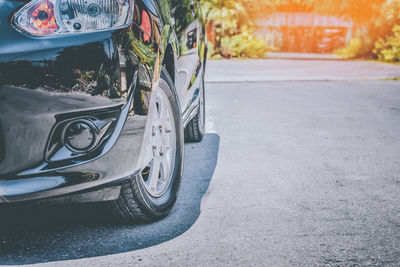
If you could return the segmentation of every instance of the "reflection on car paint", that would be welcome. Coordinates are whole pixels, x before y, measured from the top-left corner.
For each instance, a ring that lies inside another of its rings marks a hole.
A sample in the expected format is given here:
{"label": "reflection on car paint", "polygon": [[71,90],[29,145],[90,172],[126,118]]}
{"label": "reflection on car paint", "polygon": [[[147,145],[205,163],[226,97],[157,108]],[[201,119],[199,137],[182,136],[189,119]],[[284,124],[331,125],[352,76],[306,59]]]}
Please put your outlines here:
{"label": "reflection on car paint", "polygon": [[[186,14],[190,1],[184,0],[163,1],[137,0],[135,4],[135,16],[131,27],[124,29],[41,40],[28,37],[17,31],[8,23],[9,15],[23,4],[23,2],[0,2],[0,32],[7,35],[8,39],[0,42],[0,183],[10,181],[7,188],[22,186],[26,181],[39,181],[40,187],[28,187],[7,195],[8,200],[21,200],[34,198],[37,191],[47,191],[46,196],[74,191],[76,186],[83,189],[132,176],[138,170],[136,165],[142,142],[152,90],[159,79],[165,51],[169,44],[178,57],[174,63],[176,68],[187,68],[184,61],[194,60],[184,56],[187,50],[197,50],[199,22],[194,29],[190,27],[197,18],[190,13]],[[60,130],[65,123],[78,118],[89,118],[100,121],[107,119],[112,123],[94,150],[82,155],[63,150],[63,144],[60,140]],[[195,84],[198,73],[198,65],[196,62],[194,76],[185,77],[186,86]],[[193,100],[191,96],[182,109],[186,109]],[[180,87],[179,81],[175,80],[175,73],[171,73],[176,86]],[[183,43],[185,47],[178,46],[180,40],[188,40]],[[9,144],[18,144],[19,148],[15,149]],[[176,23],[171,26],[171,14]],[[196,59],[204,59],[197,52]],[[173,32],[185,34],[176,36]],[[184,91],[189,88],[177,88]],[[188,73],[193,72],[189,66]],[[40,181],[39,177],[47,177]],[[158,14],[163,9],[162,16]]]}

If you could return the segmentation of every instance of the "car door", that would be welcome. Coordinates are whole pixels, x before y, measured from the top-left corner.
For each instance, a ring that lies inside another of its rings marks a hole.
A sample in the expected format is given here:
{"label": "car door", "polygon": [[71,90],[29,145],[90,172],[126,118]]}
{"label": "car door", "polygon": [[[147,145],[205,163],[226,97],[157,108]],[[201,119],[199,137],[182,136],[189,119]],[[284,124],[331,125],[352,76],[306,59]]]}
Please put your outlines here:
{"label": "car door", "polygon": [[199,68],[200,62],[199,52],[198,48],[201,42],[200,37],[202,26],[200,18],[199,4],[198,1],[184,0],[171,0],[172,10],[173,25],[175,29],[178,41],[178,49],[176,67],[176,79],[175,83],[180,99],[182,110],[185,111],[191,103],[194,94],[197,89],[195,85]]}

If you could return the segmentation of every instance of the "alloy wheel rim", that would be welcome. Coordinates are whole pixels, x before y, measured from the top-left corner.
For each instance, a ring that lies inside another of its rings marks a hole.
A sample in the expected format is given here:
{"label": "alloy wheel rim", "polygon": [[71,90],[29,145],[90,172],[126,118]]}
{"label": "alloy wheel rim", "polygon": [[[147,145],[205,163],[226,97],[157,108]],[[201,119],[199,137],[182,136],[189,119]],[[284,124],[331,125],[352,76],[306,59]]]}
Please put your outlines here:
{"label": "alloy wheel rim", "polygon": [[152,197],[161,197],[170,185],[174,169],[176,152],[176,131],[172,108],[167,96],[161,88],[152,93],[156,100],[151,104],[149,114],[150,134],[149,142],[147,142],[145,154],[145,166],[140,173],[142,180],[147,191]]}

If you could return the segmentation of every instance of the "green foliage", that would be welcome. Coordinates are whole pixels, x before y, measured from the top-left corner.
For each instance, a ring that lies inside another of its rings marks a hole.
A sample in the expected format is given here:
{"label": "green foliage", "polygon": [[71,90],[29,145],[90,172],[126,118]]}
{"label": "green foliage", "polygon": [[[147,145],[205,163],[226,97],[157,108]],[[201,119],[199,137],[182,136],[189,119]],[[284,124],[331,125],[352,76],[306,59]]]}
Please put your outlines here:
{"label": "green foliage", "polygon": [[256,37],[250,34],[246,33],[242,33],[229,37],[222,37],[222,47],[217,53],[213,44],[209,42],[208,49],[208,56],[210,59],[233,58],[264,58],[267,52],[275,51],[275,48],[267,46],[263,40]]}
{"label": "green foliage", "polygon": [[390,62],[399,62],[400,38],[400,32],[399,28],[400,22],[400,0],[387,0],[389,1],[373,2],[369,8],[374,10],[373,14],[368,22],[364,22],[363,26],[365,30],[358,33],[358,37],[353,40],[344,48],[335,52],[343,58],[358,58],[362,57],[367,58],[375,58],[379,60]]}
{"label": "green foliage", "polygon": [[335,51],[334,52],[334,53],[344,59],[366,58],[371,58],[371,55],[374,44],[374,41],[370,38],[366,36],[362,37],[356,37],[351,40],[348,45],[344,47]]}
{"label": "green foliage", "polygon": [[218,56],[215,52],[213,43],[209,42],[208,45],[208,55],[207,53],[208,59],[220,59],[221,57],[222,56],[218,54]]}
{"label": "green foliage", "polygon": [[362,53],[361,53],[363,45],[363,41],[359,38],[354,38],[356,39],[352,39],[348,45],[345,47],[337,50],[333,53],[345,59],[350,59],[357,58],[362,56]]}
{"label": "green foliage", "polygon": [[380,38],[375,44],[374,54],[377,55],[378,59],[383,61],[390,62],[400,62],[400,25],[395,25],[393,28],[393,34],[389,36],[384,39]]}
{"label": "green foliage", "polygon": [[237,58],[261,58],[265,57],[267,52],[273,51],[273,48],[267,46],[264,41],[254,36],[245,30],[244,32],[235,35],[231,37],[224,37],[222,40],[222,47],[226,50],[224,53],[228,54],[232,57]]}
{"label": "green foliage", "polygon": [[228,0],[205,0],[202,4],[202,9],[206,19],[206,22],[210,23],[211,21],[216,24],[221,24],[228,28],[236,28],[241,17],[246,16],[246,11],[244,5],[240,1]]}
{"label": "green foliage", "polygon": [[355,38],[345,47],[334,52],[344,58],[374,57],[386,61],[399,61],[400,17],[400,0],[202,0],[203,13],[206,17],[206,22],[212,24],[215,35],[209,54],[215,57],[261,57],[273,48],[268,47],[259,39],[252,35],[257,18],[276,11],[285,12],[312,12],[350,18],[354,21],[354,28]]}
{"label": "green foliage", "polygon": [[240,0],[204,0],[202,3],[203,14],[205,14],[206,22],[213,27],[215,34],[214,40],[211,40],[211,45],[209,48],[209,55],[213,58],[254,58],[265,57],[266,52],[272,50],[265,43],[264,41],[254,36],[252,33],[254,29],[254,21],[250,20],[251,12],[257,9],[261,3],[265,3],[265,1],[259,0],[248,1]]}

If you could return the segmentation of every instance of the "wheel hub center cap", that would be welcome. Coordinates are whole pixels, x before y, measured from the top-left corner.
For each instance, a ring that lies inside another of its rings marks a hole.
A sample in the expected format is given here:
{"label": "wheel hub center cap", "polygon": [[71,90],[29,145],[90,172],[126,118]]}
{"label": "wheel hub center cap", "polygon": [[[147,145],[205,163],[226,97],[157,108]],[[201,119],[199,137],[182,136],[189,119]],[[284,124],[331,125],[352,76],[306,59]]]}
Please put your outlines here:
{"label": "wheel hub center cap", "polygon": [[165,149],[165,141],[163,137],[164,137],[165,129],[164,125],[161,123],[157,123],[153,125],[153,136],[152,141],[153,149],[153,153],[155,157],[161,157],[164,155]]}

